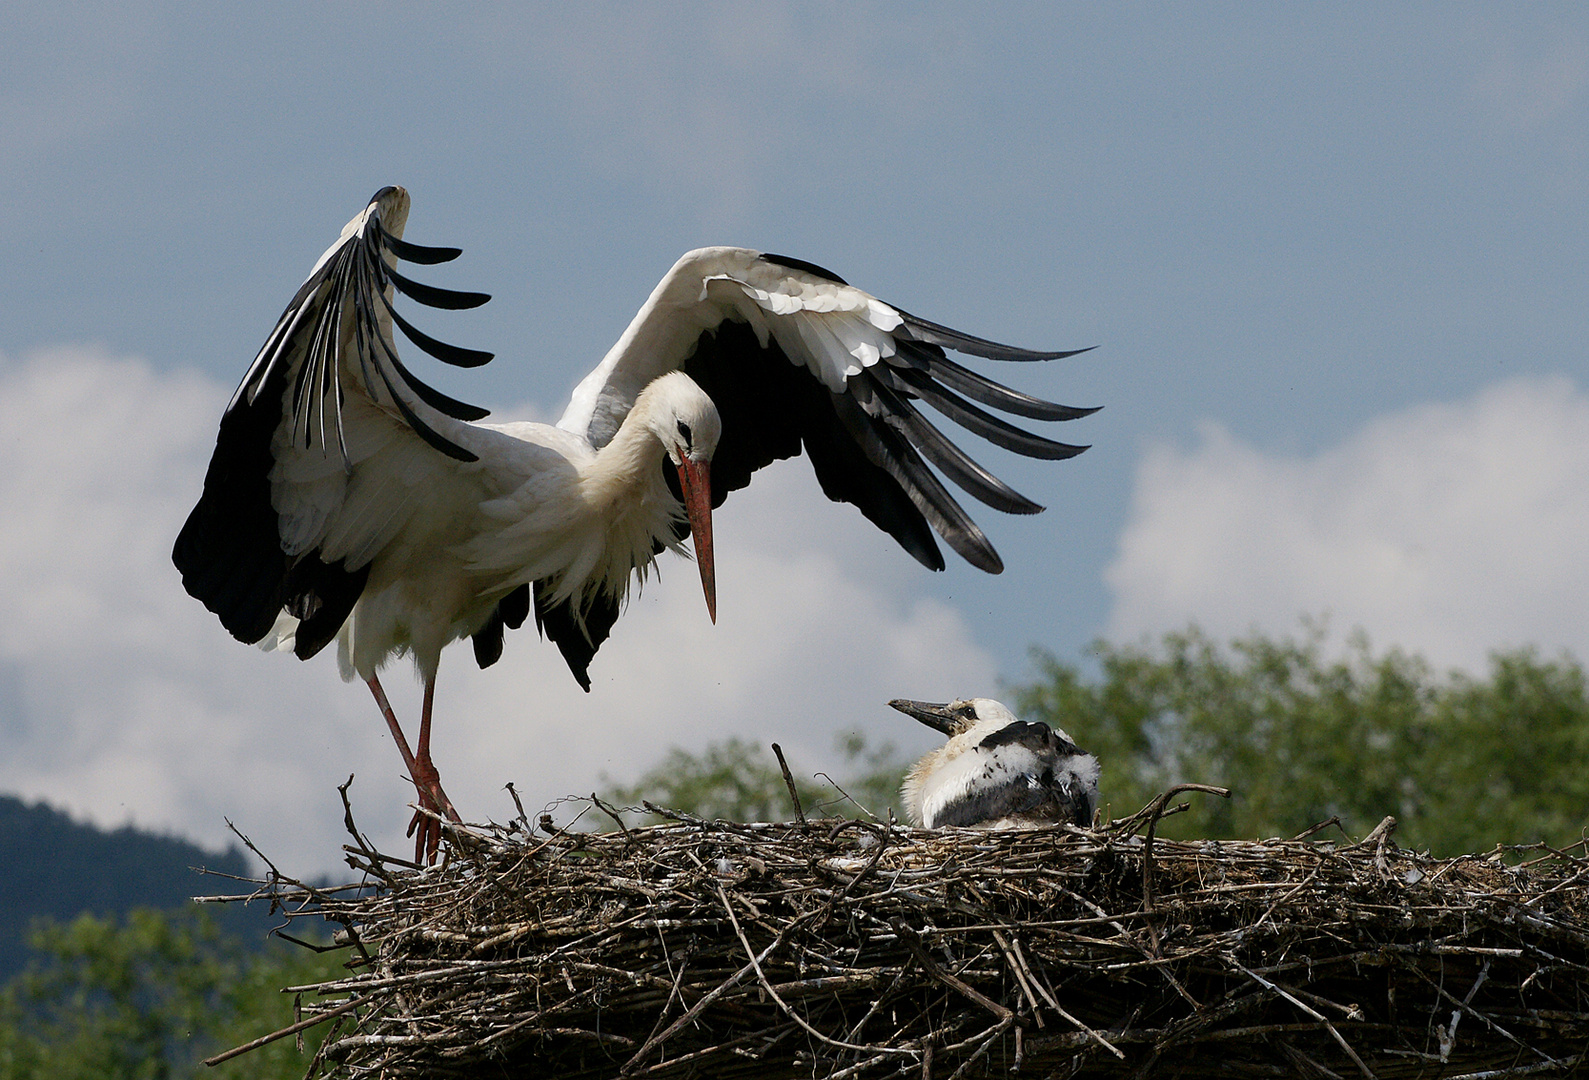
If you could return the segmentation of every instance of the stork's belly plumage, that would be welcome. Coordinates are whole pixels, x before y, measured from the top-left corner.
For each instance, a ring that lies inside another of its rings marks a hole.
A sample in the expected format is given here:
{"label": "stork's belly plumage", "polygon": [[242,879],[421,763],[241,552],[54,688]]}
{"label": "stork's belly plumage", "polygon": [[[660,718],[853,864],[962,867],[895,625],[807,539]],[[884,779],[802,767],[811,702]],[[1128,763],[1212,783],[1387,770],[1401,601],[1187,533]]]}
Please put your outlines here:
{"label": "stork's belly plumage", "polygon": [[575,439],[543,425],[525,424],[490,430],[481,446],[498,461],[509,455],[523,459],[521,470],[496,470],[524,477],[519,485],[487,497],[438,507],[372,562],[369,581],[343,632],[339,649],[345,678],[367,676],[395,656],[411,653],[422,672],[433,674],[445,645],[480,631],[504,596],[523,585],[537,586],[547,603],[572,599],[577,612],[599,592],[623,599],[637,570],[642,581],[660,542],[674,546],[675,524],[681,513],[653,460],[649,480],[625,487],[592,479],[586,467],[593,456],[587,445],[559,445]]}
{"label": "stork's belly plumage", "polygon": [[433,675],[443,648],[450,642],[477,630],[489,616],[497,600],[482,592],[479,582],[464,570],[462,562],[449,552],[440,552],[420,572],[377,562],[365,591],[354,608],[338,641],[343,677],[350,680],[355,674],[366,678],[393,657],[411,653],[424,675]]}

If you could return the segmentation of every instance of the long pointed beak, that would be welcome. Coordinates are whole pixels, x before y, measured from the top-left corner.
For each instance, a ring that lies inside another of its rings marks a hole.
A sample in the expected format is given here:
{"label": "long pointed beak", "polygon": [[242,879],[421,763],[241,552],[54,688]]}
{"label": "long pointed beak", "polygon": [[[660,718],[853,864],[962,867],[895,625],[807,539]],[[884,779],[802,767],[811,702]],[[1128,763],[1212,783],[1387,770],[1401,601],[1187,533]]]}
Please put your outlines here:
{"label": "long pointed beak", "polygon": [[902,699],[895,699],[887,703],[893,708],[948,736],[954,735],[956,729],[955,718],[950,712],[948,703],[931,703]]}
{"label": "long pointed beak", "polygon": [[687,516],[694,541],[695,554],[710,618],[715,625],[715,574],[712,539],[710,463],[682,457],[677,468]]}

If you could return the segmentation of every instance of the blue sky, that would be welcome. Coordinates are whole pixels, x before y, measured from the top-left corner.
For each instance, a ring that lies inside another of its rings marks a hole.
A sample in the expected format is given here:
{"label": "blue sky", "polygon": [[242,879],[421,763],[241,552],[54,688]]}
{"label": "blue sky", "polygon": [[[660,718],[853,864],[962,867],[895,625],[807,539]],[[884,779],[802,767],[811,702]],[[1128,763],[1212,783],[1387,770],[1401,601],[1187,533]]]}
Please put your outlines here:
{"label": "blue sky", "polygon": [[[1292,629],[1304,613],[1474,669],[1496,645],[1589,649],[1578,615],[1589,597],[1580,537],[1589,525],[1589,226],[1589,19],[1577,5],[1183,6],[895,5],[54,5],[18,0],[0,14],[0,414],[10,526],[0,538],[0,599],[18,613],[0,643],[0,786],[93,815],[218,836],[220,814],[251,815],[287,846],[300,804],[357,770],[376,819],[404,795],[364,691],[232,643],[178,588],[159,551],[195,497],[220,405],[310,264],[377,187],[400,182],[414,195],[408,237],[466,251],[429,280],[495,294],[484,310],[424,315],[431,333],[499,353],[487,370],[435,376],[450,392],[512,414],[553,416],[680,252],[709,242],[753,246],[819,262],[893,304],[964,330],[1031,347],[1098,346],[1082,358],[997,374],[1044,397],[1106,409],[1062,431],[1094,448],[1071,463],[1029,463],[981,446],[977,456],[1050,510],[1036,519],[977,514],[1010,569],[993,579],[960,564],[930,576],[790,468],[730,500],[718,525],[720,609],[754,608],[765,623],[706,627],[689,568],[668,569],[628,618],[637,628],[597,658],[598,691],[581,696],[531,637],[482,678],[449,653],[441,679],[455,711],[512,710],[514,720],[461,720],[437,734],[442,773],[468,771],[480,814],[495,813],[500,783],[532,776],[549,797],[643,769],[668,745],[738,732],[801,745],[813,768],[831,767],[833,731],[909,740],[881,706],[886,697],[982,694],[1024,674],[1031,644],[1074,658],[1098,634],[1128,639],[1198,620],[1221,633]],[[314,860],[331,841],[311,833],[293,853]],[[666,653],[681,634],[699,645],[688,663]],[[244,772],[245,806],[215,780]]]}

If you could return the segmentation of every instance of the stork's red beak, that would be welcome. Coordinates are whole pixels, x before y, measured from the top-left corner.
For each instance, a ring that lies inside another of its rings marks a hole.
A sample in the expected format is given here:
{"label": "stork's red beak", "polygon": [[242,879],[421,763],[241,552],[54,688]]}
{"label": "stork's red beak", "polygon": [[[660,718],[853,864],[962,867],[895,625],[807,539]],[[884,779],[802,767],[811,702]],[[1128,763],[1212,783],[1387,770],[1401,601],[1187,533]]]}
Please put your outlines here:
{"label": "stork's red beak", "polygon": [[710,618],[715,625],[715,579],[711,524],[710,462],[696,461],[686,456],[681,458],[678,471],[687,517],[694,540],[695,553]]}

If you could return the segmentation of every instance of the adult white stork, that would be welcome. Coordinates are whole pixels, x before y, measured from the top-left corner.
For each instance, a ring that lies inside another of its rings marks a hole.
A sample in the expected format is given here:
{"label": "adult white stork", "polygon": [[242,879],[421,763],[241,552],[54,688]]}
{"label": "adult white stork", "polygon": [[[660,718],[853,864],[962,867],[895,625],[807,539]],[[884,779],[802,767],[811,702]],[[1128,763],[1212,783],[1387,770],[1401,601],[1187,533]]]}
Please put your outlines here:
{"label": "adult white stork", "polygon": [[1097,806],[1100,767],[1096,757],[1079,749],[1065,732],[1046,724],[1020,720],[1002,703],[985,697],[941,704],[895,699],[889,705],[950,737],[944,745],[922,757],[908,772],[901,790],[910,823],[927,828],[947,826],[1005,828],[1061,823],[1090,826]]}
{"label": "adult white stork", "polygon": [[[1093,412],[1049,403],[997,384],[947,359],[944,348],[999,360],[1047,360],[1075,353],[1024,351],[956,332],[904,313],[806,262],[726,246],[691,251],[674,264],[608,355],[578,386],[559,423],[479,424],[487,412],[441,394],[418,379],[399,361],[392,326],[433,358],[466,368],[486,363],[492,355],[442,343],[418,331],[393,308],[394,291],[434,308],[472,308],[489,297],[424,286],[396,270],[397,261],[439,264],[461,252],[403,241],[410,198],[402,187],[385,187],[342,231],[289,303],[226,408],[201,496],[172,553],[185,585],[239,640],[288,648],[305,660],[336,639],[342,676],[367,682],[403,756],[423,809],[458,820],[430,756],[430,723],[439,657],[447,643],[469,636],[482,668],[499,659],[504,632],[534,613],[538,629],[557,644],[579,683],[589,690],[588,665],[620,613],[632,576],[642,580],[656,555],[692,534],[708,610],[716,621],[710,510],[765,464],[806,451],[827,497],[852,503],[928,568],[944,568],[933,531],[976,567],[997,574],[1000,557],[927,463],[986,504],[1013,514],[1040,511],[952,444],[916,410],[917,399],[997,445],[1037,458],[1069,458],[1084,449],[1024,432],[966,399],[1032,419],[1067,420]],[[417,746],[411,750],[376,675],[386,660],[410,653],[425,685]],[[441,829],[433,816],[415,815],[416,854],[433,858]]]}

